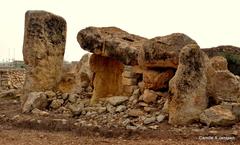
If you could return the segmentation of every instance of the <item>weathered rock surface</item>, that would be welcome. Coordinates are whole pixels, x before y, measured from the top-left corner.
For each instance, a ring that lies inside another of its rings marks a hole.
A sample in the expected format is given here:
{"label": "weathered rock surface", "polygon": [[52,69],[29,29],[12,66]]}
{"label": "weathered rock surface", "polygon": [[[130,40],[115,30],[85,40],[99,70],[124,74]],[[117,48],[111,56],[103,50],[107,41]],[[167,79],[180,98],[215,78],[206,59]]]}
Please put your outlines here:
{"label": "weathered rock surface", "polygon": [[144,124],[148,124],[152,123],[156,121],[156,117],[152,116],[154,117],[147,118],[144,120]]}
{"label": "weathered rock surface", "polygon": [[128,97],[124,96],[113,96],[115,97],[111,97],[106,100],[110,103],[110,104],[114,106],[119,105],[124,102],[128,100]]}
{"label": "weathered rock surface", "polygon": [[224,102],[220,104],[222,105],[221,106],[224,108],[231,110],[231,111],[236,117],[239,122],[240,118],[240,103],[234,103]]}
{"label": "weathered rock surface", "polygon": [[[25,29],[24,36],[23,53],[24,61],[26,65],[26,77],[24,86],[25,92],[42,91],[54,89],[56,85],[60,80],[62,69],[63,59],[65,50],[66,32],[66,21],[61,17],[48,12],[42,11],[27,11],[25,15]],[[25,95],[25,98],[23,98],[23,103],[27,99]]]}
{"label": "weathered rock surface", "polygon": [[156,117],[156,118],[159,123],[162,122],[163,122],[163,120],[167,117],[165,115],[161,114]]}
{"label": "weathered rock surface", "polygon": [[100,98],[104,98],[113,96],[117,96],[122,94],[122,79],[123,65],[122,63],[111,58],[93,54],[90,59],[90,67],[94,74],[93,79],[93,85],[94,87],[93,94],[91,102],[93,103],[99,99]]}
{"label": "weathered rock surface", "polygon": [[69,105],[69,109],[71,110],[74,115],[78,115],[82,112],[84,108],[84,104],[82,103],[74,103],[76,104]]}
{"label": "weathered rock surface", "polygon": [[41,109],[39,110],[44,109],[46,108],[48,104],[48,100],[46,94],[45,96],[44,92],[32,92],[28,94],[27,95],[27,99],[23,105],[22,107],[22,111],[23,113],[27,113],[31,112],[34,108]]}
{"label": "weathered rock surface", "polygon": [[216,103],[220,103],[225,101],[228,102],[238,102],[240,98],[240,78],[236,75],[232,74],[227,68],[227,62],[225,58],[218,56],[210,59],[211,66],[208,69],[207,78],[208,76],[207,94],[208,96],[213,98]]}
{"label": "weathered rock surface", "polygon": [[134,90],[138,88],[138,85],[137,87],[139,79],[141,76],[141,75],[135,72],[134,71],[133,66],[125,65],[124,66],[124,70],[122,74],[122,79],[123,91],[123,95],[130,96],[131,96]]}
{"label": "weathered rock surface", "polygon": [[175,75],[172,80],[170,80],[169,86],[170,94],[168,112],[169,110],[169,123],[171,124],[184,125],[192,122],[199,119],[199,115],[205,110],[208,104],[208,99],[206,95],[207,78],[206,75],[207,64],[208,59],[206,55],[200,49],[198,45],[194,44],[191,44],[184,47],[181,52],[179,62],[178,68]]}
{"label": "weathered rock surface", "polygon": [[55,101],[54,99],[50,105],[50,107],[54,109],[58,109],[59,108],[63,105],[64,101],[63,99],[56,99]]}
{"label": "weathered rock surface", "polygon": [[143,48],[142,46],[139,53],[139,57],[138,59],[139,65],[150,68],[154,67],[177,68],[178,64],[179,53],[183,47],[189,44],[196,44],[196,42],[186,35],[185,34],[177,33],[173,33],[173,34],[161,37],[157,37],[149,40],[144,43]]}
{"label": "weathered rock surface", "polygon": [[147,103],[155,103],[157,99],[158,95],[153,91],[151,90],[145,89],[143,95],[143,101]]}
{"label": "weathered rock surface", "polygon": [[228,64],[227,60],[223,57],[221,56],[214,56],[216,57],[212,57],[210,60],[210,62],[214,70],[219,71],[224,70],[228,70],[228,66],[227,68]]}
{"label": "weathered rock surface", "polygon": [[9,97],[14,97],[15,96],[17,91],[15,90],[17,89],[12,89],[8,90],[0,91],[0,98]]}
{"label": "weathered rock surface", "polygon": [[127,65],[130,64],[132,65],[137,64],[138,50],[138,49],[142,47],[143,42],[148,39],[139,36],[127,33],[127,32],[115,27],[100,27],[102,28],[94,27],[88,27],[88,28],[81,30],[78,34],[77,39],[80,45],[83,49],[98,55],[110,57],[122,62],[123,63]]}
{"label": "weathered rock surface", "polygon": [[48,116],[50,114],[48,112],[40,110],[36,108],[31,111],[31,112],[36,115],[43,116]]}
{"label": "weathered rock surface", "polygon": [[222,56],[226,58],[228,62],[228,69],[234,74],[240,76],[240,68],[239,70],[240,64],[240,48],[238,47],[227,45],[223,46],[219,46],[211,48],[203,49],[202,49],[210,58],[216,56]]}
{"label": "weathered rock surface", "polygon": [[209,126],[227,126],[232,125],[236,122],[236,118],[234,114],[228,109],[220,105],[217,105],[205,110],[200,116],[200,121],[203,123],[207,124]]}
{"label": "weathered rock surface", "polygon": [[144,112],[142,110],[138,109],[131,109],[130,111],[129,109],[128,115],[133,117],[137,117],[145,115],[144,114]]}
{"label": "weathered rock surface", "polygon": [[168,84],[171,78],[174,76],[175,72],[173,69],[169,69],[165,71],[161,72],[153,70],[147,69],[149,70],[144,70],[143,73],[143,78],[144,84],[146,89],[159,90],[159,89],[168,88]]}
{"label": "weathered rock surface", "polygon": [[21,68],[11,69],[5,68],[1,68],[0,71],[0,79],[1,77],[0,82],[0,89],[6,90],[9,89],[22,89],[23,87],[24,82],[25,78],[25,69]]}
{"label": "weathered rock surface", "polygon": [[90,71],[90,66],[89,62],[91,54],[88,53],[84,55],[83,56],[79,62],[73,62],[70,64],[65,64],[65,66],[63,69],[61,80],[58,85],[57,90],[58,90],[64,93],[73,93],[71,92],[77,93],[83,90],[87,91],[86,90],[87,87],[92,86],[92,78],[93,74],[91,70]]}

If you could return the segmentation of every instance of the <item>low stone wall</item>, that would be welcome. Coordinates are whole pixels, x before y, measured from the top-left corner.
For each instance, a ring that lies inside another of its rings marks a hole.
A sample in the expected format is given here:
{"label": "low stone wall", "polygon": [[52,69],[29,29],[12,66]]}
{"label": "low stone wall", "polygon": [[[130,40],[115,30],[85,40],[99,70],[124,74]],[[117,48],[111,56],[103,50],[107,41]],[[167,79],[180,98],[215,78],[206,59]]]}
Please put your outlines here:
{"label": "low stone wall", "polygon": [[22,88],[24,83],[25,77],[25,69],[21,69],[7,68],[1,68],[0,71],[0,88],[4,90],[7,89],[17,89]]}

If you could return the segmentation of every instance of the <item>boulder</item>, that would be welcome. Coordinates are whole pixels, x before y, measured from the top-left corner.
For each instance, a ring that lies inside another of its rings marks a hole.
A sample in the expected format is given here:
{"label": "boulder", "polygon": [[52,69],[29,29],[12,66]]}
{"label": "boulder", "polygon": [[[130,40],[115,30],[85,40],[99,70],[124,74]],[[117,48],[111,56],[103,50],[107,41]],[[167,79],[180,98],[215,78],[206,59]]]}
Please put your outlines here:
{"label": "boulder", "polygon": [[214,69],[214,70],[219,71],[224,70],[228,70],[228,63],[226,59],[227,58],[225,58],[221,56],[214,56],[216,57],[212,57],[210,60],[210,62],[212,66]]}
{"label": "boulder", "polygon": [[90,53],[86,53],[88,54],[83,55],[80,61],[69,63],[71,64],[67,64],[63,65],[65,66],[63,70],[61,80],[58,85],[58,90],[64,93],[78,93],[85,89],[85,92],[88,86],[92,86],[92,79],[93,73],[90,69],[90,65],[89,62],[91,54]]}
{"label": "boulder", "polygon": [[46,94],[48,98],[52,98],[56,97],[56,93],[52,91],[46,91],[45,94]]}
{"label": "boulder", "polygon": [[[65,49],[66,37],[66,21],[61,17],[48,12],[42,11],[27,11],[25,15],[25,29],[24,36],[23,53],[24,61],[26,65],[26,77],[24,85],[25,94],[30,92],[50,90],[54,89],[61,78],[62,67]],[[26,99],[26,94],[22,99],[22,103],[24,103]]]}
{"label": "boulder", "polygon": [[157,116],[156,119],[159,123],[163,122],[166,117],[165,115],[161,114]]}
{"label": "boulder", "polygon": [[47,96],[43,93],[45,92],[32,92],[28,94],[27,95],[27,99],[23,105],[22,106],[22,112],[24,113],[28,113],[32,111],[32,110],[36,108],[42,110],[42,109],[46,109],[47,105],[48,105],[48,101]]}
{"label": "boulder", "polygon": [[167,70],[161,72],[159,71],[147,69],[143,71],[143,78],[144,84],[146,89],[159,90],[159,89],[168,88],[168,84],[170,80],[174,75],[175,74],[175,70],[171,69],[167,69]]}
{"label": "boulder", "polygon": [[174,77],[170,80],[169,85],[169,91],[170,93],[168,105],[169,119],[169,124],[181,125],[185,125],[193,122],[194,121],[199,119],[199,115],[207,108],[208,104],[208,99],[206,95],[206,91],[207,81],[206,73],[208,58],[200,49],[198,45],[194,44],[191,44],[184,47],[181,51],[180,55],[178,68]]}
{"label": "boulder", "polygon": [[113,96],[115,97],[111,97],[106,100],[112,105],[115,106],[119,105],[128,100],[128,97],[124,96]]}
{"label": "boulder", "polygon": [[76,94],[69,94],[68,101],[71,103],[76,103],[77,99],[78,99],[78,95]]}
{"label": "boulder", "polygon": [[49,113],[45,111],[40,110],[36,108],[31,111],[31,112],[36,115],[43,116],[49,116]]}
{"label": "boulder", "polygon": [[134,90],[138,88],[138,86],[136,85],[124,85],[123,88],[123,94],[127,96],[131,96]]}
{"label": "boulder", "polygon": [[145,115],[144,114],[144,112],[140,109],[131,109],[130,111],[129,109],[128,116],[133,117],[137,117]]}
{"label": "boulder", "polygon": [[122,90],[122,80],[123,64],[120,62],[114,59],[108,57],[104,57],[99,55],[93,54],[90,59],[90,67],[94,74],[93,77],[93,88],[94,86],[93,95],[91,100],[91,104],[92,103],[96,102],[99,98],[104,98],[108,97],[121,95],[123,91]]}
{"label": "boulder", "polygon": [[183,47],[189,44],[196,44],[196,42],[186,35],[184,34],[178,33],[174,33],[169,35],[161,37],[156,37],[145,42],[141,48],[139,52],[138,63],[142,66],[152,68],[160,67],[169,68],[177,68],[178,64],[179,53]]}
{"label": "boulder", "polygon": [[211,48],[206,48],[202,49],[210,58],[216,56],[222,56],[226,58],[228,62],[228,69],[234,74],[240,76],[240,68],[239,70],[240,64],[240,48],[238,47],[227,45],[223,45],[225,46],[219,46]]}
{"label": "boulder", "polygon": [[228,109],[220,105],[216,105],[218,106],[214,106],[205,110],[204,111],[200,116],[200,121],[203,123],[207,124],[209,126],[229,126],[234,124],[235,122],[236,124],[236,118],[234,114]]}
{"label": "boulder", "polygon": [[240,78],[236,75],[232,74],[227,68],[227,62],[225,58],[218,56],[210,59],[211,66],[209,66],[207,73],[208,80],[207,91],[207,95],[212,98],[218,104],[222,102],[238,102],[236,101],[240,100]]}
{"label": "boulder", "polygon": [[119,105],[118,107],[117,105],[116,112],[122,112],[126,110],[128,108],[124,105]]}
{"label": "boulder", "polygon": [[50,107],[54,109],[58,109],[59,108],[63,105],[64,101],[63,99],[56,99],[52,101],[50,105]]}
{"label": "boulder", "polygon": [[148,39],[139,36],[127,33],[127,32],[115,27],[88,27],[78,32],[77,39],[80,45],[83,49],[98,55],[109,57],[113,58],[127,65],[132,65],[137,64],[138,49],[142,46],[143,42]]}
{"label": "boulder", "polygon": [[146,124],[144,125],[150,124],[156,121],[156,117],[155,116],[151,116],[153,117],[146,118],[143,123]]}
{"label": "boulder", "polygon": [[74,115],[79,115],[84,109],[84,103],[77,103],[69,105],[69,108],[73,114]]}
{"label": "boulder", "polygon": [[15,89],[10,89],[8,90],[3,90],[1,91],[0,89],[0,98],[4,98],[4,97],[8,98],[11,97],[15,97],[16,95],[17,90]]}
{"label": "boulder", "polygon": [[143,95],[143,101],[147,103],[155,103],[157,99],[158,95],[153,91],[151,90],[145,89]]}
{"label": "boulder", "polygon": [[57,89],[55,89],[63,93],[72,93],[74,88],[76,87],[77,83],[80,80],[78,80],[76,75],[77,75],[76,73],[72,71],[73,67],[75,67],[75,64],[64,64],[63,68],[60,82],[57,85]]}
{"label": "boulder", "polygon": [[224,108],[231,110],[231,111],[236,117],[239,122],[240,118],[240,103],[233,103],[227,102],[223,102],[222,104],[221,102],[221,106]]}
{"label": "boulder", "polygon": [[80,61],[77,65],[76,71],[78,75],[77,74],[77,79],[81,80],[80,81],[80,83],[79,83],[81,87],[84,87],[83,82],[86,82],[87,84],[87,86],[92,86],[92,81],[93,73],[90,68],[90,58],[92,54],[88,53],[84,55],[83,55]]}

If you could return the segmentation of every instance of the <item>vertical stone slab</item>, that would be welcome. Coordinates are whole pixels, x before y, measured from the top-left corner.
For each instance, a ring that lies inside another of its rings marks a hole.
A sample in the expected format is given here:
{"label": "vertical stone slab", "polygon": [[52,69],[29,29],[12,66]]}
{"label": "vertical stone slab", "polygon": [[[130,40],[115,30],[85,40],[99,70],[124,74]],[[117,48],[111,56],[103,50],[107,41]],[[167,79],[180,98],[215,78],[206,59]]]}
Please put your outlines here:
{"label": "vertical stone slab", "polygon": [[104,98],[119,95],[121,95],[122,91],[122,80],[123,64],[120,62],[112,58],[100,56],[100,55],[93,54],[90,58],[90,68],[93,72],[94,73],[93,78],[93,88],[94,86],[93,95],[91,101],[91,103],[95,103],[99,98]]}
{"label": "vertical stone slab", "polygon": [[[36,91],[41,91],[54,89],[54,88],[59,81],[61,76],[62,67],[65,49],[66,37],[66,21],[61,17],[48,12],[42,11],[27,11],[25,15],[25,29],[24,36],[23,53],[24,61],[26,65],[26,79],[24,85],[24,89],[25,93]],[[22,100],[24,102],[26,98]]]}
{"label": "vertical stone slab", "polygon": [[206,94],[207,92],[206,88],[207,86],[207,78],[206,73],[208,65],[208,59],[206,55],[200,49],[198,45],[194,44],[189,44],[182,49],[180,55],[178,68],[174,77],[170,80],[169,85],[170,94],[169,103],[169,123],[177,125],[185,125],[199,120],[200,115],[207,107],[208,103],[208,99]]}

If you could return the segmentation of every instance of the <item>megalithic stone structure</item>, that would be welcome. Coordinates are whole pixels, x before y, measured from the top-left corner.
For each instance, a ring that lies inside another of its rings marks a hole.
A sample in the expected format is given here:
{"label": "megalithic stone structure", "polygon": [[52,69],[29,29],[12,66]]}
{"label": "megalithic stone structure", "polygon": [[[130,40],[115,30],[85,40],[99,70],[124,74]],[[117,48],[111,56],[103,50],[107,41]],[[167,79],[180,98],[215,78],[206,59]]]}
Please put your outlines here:
{"label": "megalithic stone structure", "polygon": [[169,35],[158,37],[153,38],[145,42],[139,53],[139,57],[138,61],[139,65],[149,68],[175,68],[175,70],[178,66],[179,55],[182,48],[187,45],[190,44],[197,44],[195,41],[188,36],[182,33],[174,33]]}
{"label": "megalithic stone structure", "polygon": [[[26,77],[24,85],[24,90],[25,94],[30,92],[39,91],[51,90],[55,88],[57,84],[60,80],[65,50],[66,36],[66,21],[61,17],[45,11],[27,11],[25,15],[25,29],[24,36],[23,53],[24,61],[26,65]],[[22,99],[22,104],[28,98],[24,97]]]}
{"label": "megalithic stone structure", "polygon": [[139,63],[137,62],[138,56],[138,51],[142,46],[143,44],[147,39],[136,35],[130,34],[127,32],[115,27],[88,27],[78,32],[77,39],[82,49],[93,53],[99,55],[112,58],[121,62],[126,65],[136,65]]}
{"label": "megalithic stone structure", "polygon": [[202,52],[197,44],[189,44],[184,47],[181,51],[179,58],[179,63],[178,68],[174,77],[170,80],[169,85],[170,96],[169,101],[169,123],[176,125],[184,125],[189,124],[195,121],[198,121],[201,113],[207,108],[208,104],[207,89],[206,90],[207,84],[207,78],[206,74],[209,64],[209,60],[206,54]]}
{"label": "megalithic stone structure", "polygon": [[124,65],[138,65],[138,52],[140,48],[147,39],[139,36],[127,33],[127,32],[115,27],[89,27],[78,32],[77,39],[82,49],[89,51],[95,54],[90,57],[90,67],[94,74],[93,82],[94,88],[91,103],[93,103],[97,100],[101,98],[109,97],[123,94],[122,75]]}

